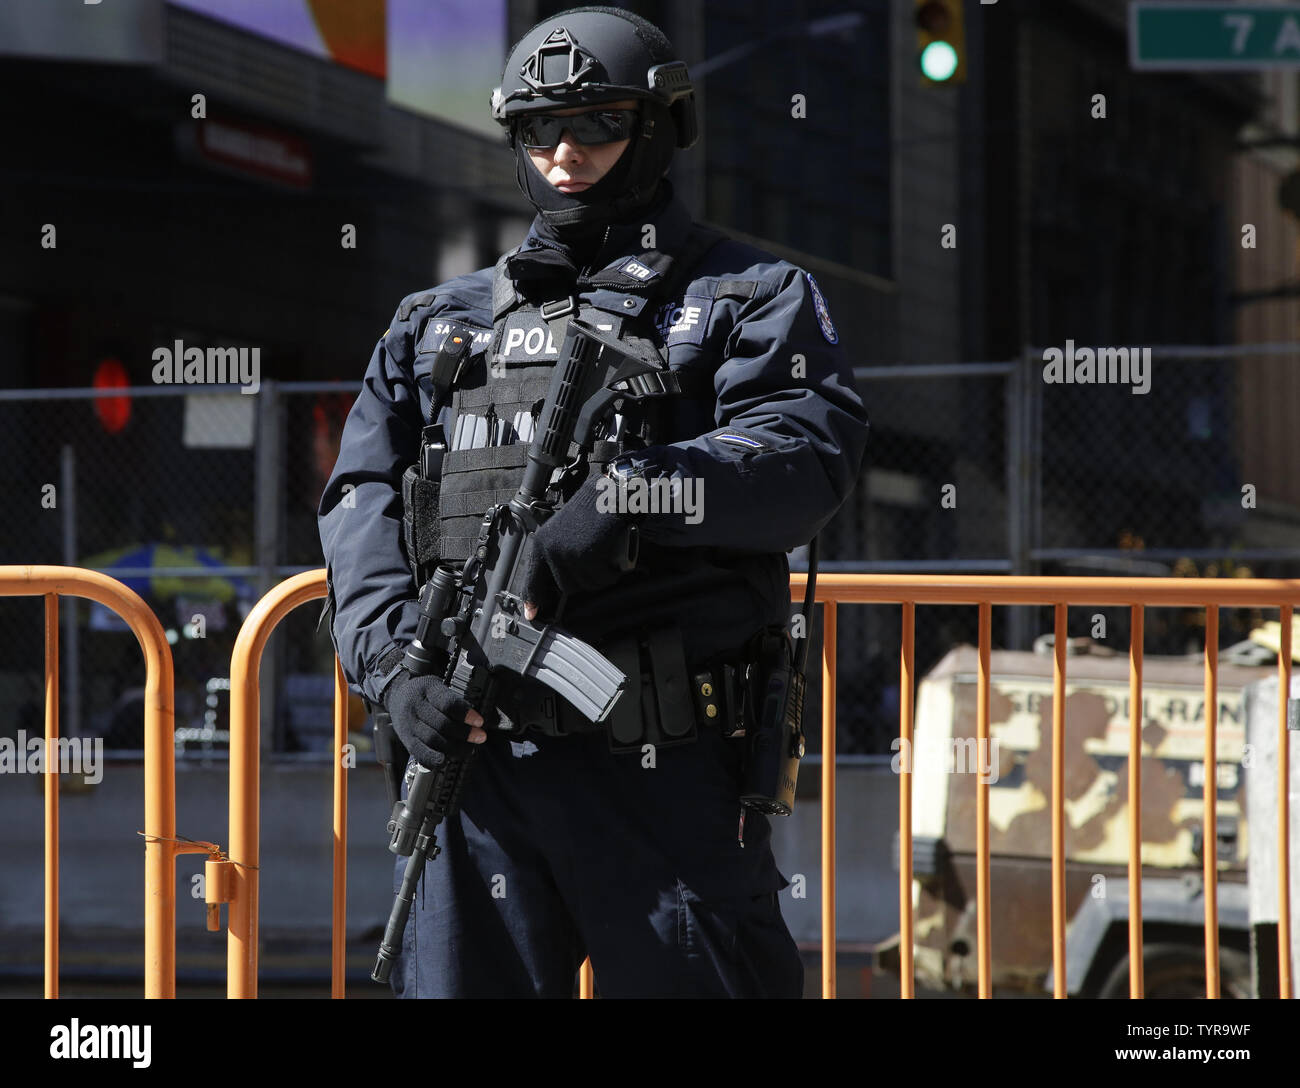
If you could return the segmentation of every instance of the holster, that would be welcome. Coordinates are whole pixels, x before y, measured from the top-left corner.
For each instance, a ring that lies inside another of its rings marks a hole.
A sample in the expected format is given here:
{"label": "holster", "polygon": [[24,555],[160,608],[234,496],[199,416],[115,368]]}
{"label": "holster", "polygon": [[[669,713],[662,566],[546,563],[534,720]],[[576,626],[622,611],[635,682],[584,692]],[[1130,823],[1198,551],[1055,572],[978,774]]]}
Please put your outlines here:
{"label": "holster", "polygon": [[756,635],[749,648],[752,659],[747,686],[750,722],[745,743],[744,778],[741,799],[744,805],[769,814],[789,815],[794,807],[799,763],[806,751],[802,720],[806,693],[806,681],[792,648],[789,634],[783,628],[767,628]]}
{"label": "holster", "polygon": [[400,800],[402,781],[409,757],[405,747],[393,728],[390,715],[381,705],[372,709],[372,733],[376,758],[384,774],[390,810]]}

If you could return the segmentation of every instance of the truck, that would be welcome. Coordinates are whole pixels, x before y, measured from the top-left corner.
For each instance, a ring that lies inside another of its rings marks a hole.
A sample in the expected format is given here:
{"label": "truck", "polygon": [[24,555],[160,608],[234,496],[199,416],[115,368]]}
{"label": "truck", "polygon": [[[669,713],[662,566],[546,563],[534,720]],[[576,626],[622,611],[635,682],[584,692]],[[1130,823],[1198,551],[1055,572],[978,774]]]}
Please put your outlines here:
{"label": "truck", "polygon": [[[976,751],[978,651],[968,644],[953,648],[918,685],[912,758],[914,970],[918,990],[973,995],[977,981],[976,878],[976,778],[988,780],[992,983],[995,996],[1043,996],[1052,991],[1051,800],[1052,638],[1039,638],[1033,651],[990,651],[989,749]],[[1142,697],[1142,892],[1144,992],[1150,999],[1205,996],[1203,856],[1212,850],[1217,864],[1221,995],[1242,998],[1276,993],[1276,657],[1264,636],[1220,651],[1217,683],[1216,834],[1214,843],[1203,842],[1205,696],[1203,655],[1144,658]],[[1130,702],[1128,655],[1084,637],[1067,643],[1064,791],[1065,795],[1066,991],[1072,996],[1109,998],[1129,996],[1128,766]],[[1253,769],[1262,778],[1257,793],[1265,805],[1254,817],[1270,849],[1251,856],[1246,786]],[[875,949],[880,968],[898,974],[898,934]],[[1247,742],[1248,710],[1256,721]]]}

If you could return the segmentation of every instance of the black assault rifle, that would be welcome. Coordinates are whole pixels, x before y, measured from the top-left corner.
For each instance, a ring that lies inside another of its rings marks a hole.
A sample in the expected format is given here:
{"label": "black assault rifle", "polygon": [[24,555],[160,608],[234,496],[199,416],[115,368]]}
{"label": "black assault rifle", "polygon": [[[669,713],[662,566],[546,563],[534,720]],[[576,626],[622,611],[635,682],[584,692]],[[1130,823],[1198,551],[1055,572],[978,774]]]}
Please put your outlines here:
{"label": "black assault rifle", "polygon": [[[506,728],[496,709],[498,679],[503,672],[540,681],[594,723],[607,718],[628,679],[594,648],[549,624],[538,627],[526,618],[516,582],[527,539],[556,509],[546,496],[555,470],[571,464],[570,446],[576,444],[581,454],[590,449],[595,427],[616,399],[631,395],[623,381],[658,368],[586,323],[571,318],[531,445],[519,490],[510,501],[487,510],[473,551],[461,570],[439,564],[421,590],[417,635],[406,651],[404,665],[413,675],[437,675],[483,716],[486,728]],[[408,775],[408,798],[396,801],[388,825],[391,853],[409,857],[371,978],[386,983],[400,947],[415,891],[426,862],[438,856],[435,827],[456,811],[474,751],[464,758],[446,757],[433,769],[416,764]],[[463,357],[466,344],[457,338],[456,362]],[[439,385],[439,365],[453,357],[440,355],[433,379]]]}

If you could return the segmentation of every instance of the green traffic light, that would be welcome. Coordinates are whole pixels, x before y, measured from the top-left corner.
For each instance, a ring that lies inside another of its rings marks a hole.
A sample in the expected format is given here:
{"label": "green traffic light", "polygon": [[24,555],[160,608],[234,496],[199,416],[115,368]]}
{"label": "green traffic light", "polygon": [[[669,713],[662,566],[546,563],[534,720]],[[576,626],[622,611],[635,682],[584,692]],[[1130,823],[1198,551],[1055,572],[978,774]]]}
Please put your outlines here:
{"label": "green traffic light", "polygon": [[921,53],[920,66],[925,77],[936,82],[946,81],[954,75],[959,63],[959,58],[955,49],[946,41],[934,41],[927,45]]}

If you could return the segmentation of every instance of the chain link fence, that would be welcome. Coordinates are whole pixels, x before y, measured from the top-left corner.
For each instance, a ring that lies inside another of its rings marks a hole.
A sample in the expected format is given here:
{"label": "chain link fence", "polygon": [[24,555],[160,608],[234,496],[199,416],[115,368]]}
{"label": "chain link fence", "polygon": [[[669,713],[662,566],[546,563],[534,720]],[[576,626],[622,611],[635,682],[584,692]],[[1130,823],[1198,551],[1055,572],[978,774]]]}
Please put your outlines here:
{"label": "chain link fence", "polygon": [[[0,448],[9,467],[7,507],[14,513],[0,541],[0,563],[61,564],[99,569],[136,589],[158,616],[171,643],[176,677],[177,755],[202,759],[227,750],[229,660],[240,625],[262,592],[291,573],[322,566],[314,513],[355,388],[342,386],[308,396],[285,397],[269,382],[254,397],[222,387],[146,387],[91,395],[86,391],[31,391],[0,394]],[[91,602],[66,597],[61,603],[62,715],[64,732],[104,737],[106,749],[120,752],[141,750],[144,665],[130,630],[106,609]],[[327,752],[332,742],[332,651],[327,634],[315,630],[316,610],[307,608],[288,618],[270,642],[263,674],[264,734],[268,746],[282,753]],[[0,701],[8,735],[42,730],[42,650],[40,600],[0,599]]]}
{"label": "chain link fence", "polygon": [[[1285,360],[1296,344],[1268,348],[1154,349],[1149,384],[1047,381],[1042,348],[1009,362],[863,368],[857,374],[873,434],[858,488],[823,533],[821,570],[1300,577],[1300,515],[1294,439],[1258,379],[1259,359]],[[263,591],[290,574],[323,565],[314,515],[357,387],[344,383],[264,383],[255,397],[220,387],[163,387],[111,391],[17,391],[0,394],[0,452],[7,467],[8,526],[0,538],[0,563],[85,565],[119,578],[140,592],[168,630],[175,658],[177,754],[201,760],[225,752],[230,654],[240,623]],[[61,606],[64,730],[104,738],[108,749],[133,752],[142,746],[143,665],[134,638],[102,607],[68,597]],[[332,644],[309,606],[288,617],[269,643],[263,671],[263,742],[284,757],[322,758],[331,746]],[[899,609],[889,606],[846,607],[839,612],[838,741],[844,754],[886,754],[897,729]],[[40,601],[0,599],[0,709],[8,736],[40,732],[42,719]],[[927,605],[917,623],[917,669],[922,676],[953,644],[976,639],[976,610]],[[1148,655],[1200,651],[1204,617],[1198,610],[1151,610],[1145,631]],[[994,611],[994,643],[1022,649],[1053,628],[1050,610],[1007,608]],[[1223,646],[1245,638],[1263,615],[1225,610],[1220,619]],[[1128,610],[1102,609],[1111,645],[1127,646]],[[1070,611],[1070,635],[1093,634],[1097,609]],[[811,652],[819,654],[820,608]]]}
{"label": "chain link fence", "polygon": [[[1007,362],[861,368],[856,372],[872,423],[872,437],[858,492],[834,522],[830,569],[889,572],[1300,578],[1300,436],[1285,418],[1300,391],[1300,344],[1186,347],[1114,350],[1070,344],[1032,349]],[[892,605],[844,608],[839,613],[838,744],[841,753],[885,754],[897,732],[900,610]],[[916,669],[921,677],[957,642],[977,643],[976,609],[927,606],[917,614]],[[1151,609],[1146,616],[1144,646],[1148,655],[1201,654],[1205,627],[1204,609]],[[994,645],[1025,650],[1054,627],[1051,609],[999,608],[993,611]],[[1123,650],[1129,645],[1129,609],[1118,607],[1069,610],[1069,636],[1103,636],[1107,645]],[[1220,647],[1240,642],[1273,614],[1252,608],[1220,611]]]}

